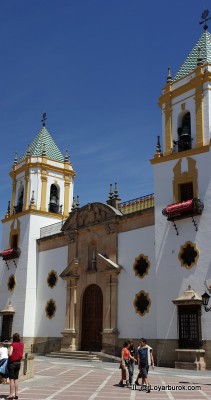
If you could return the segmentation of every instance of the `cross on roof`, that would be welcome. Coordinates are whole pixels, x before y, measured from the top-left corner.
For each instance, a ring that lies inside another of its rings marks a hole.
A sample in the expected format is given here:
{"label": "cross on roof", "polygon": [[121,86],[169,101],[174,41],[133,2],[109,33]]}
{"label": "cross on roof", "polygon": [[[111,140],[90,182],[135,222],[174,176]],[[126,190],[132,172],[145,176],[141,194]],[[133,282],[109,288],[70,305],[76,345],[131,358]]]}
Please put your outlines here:
{"label": "cross on roof", "polygon": [[47,116],[46,117],[46,113],[47,112],[43,113],[43,117],[41,121],[43,126],[43,128],[46,124]]}
{"label": "cross on roof", "polygon": [[207,26],[206,22],[211,19],[211,17],[208,18],[209,12],[209,11],[207,8],[204,12],[203,10],[202,16],[201,14],[202,21],[199,22],[199,24],[203,24],[204,22],[204,30],[207,30],[208,28],[208,24]]}

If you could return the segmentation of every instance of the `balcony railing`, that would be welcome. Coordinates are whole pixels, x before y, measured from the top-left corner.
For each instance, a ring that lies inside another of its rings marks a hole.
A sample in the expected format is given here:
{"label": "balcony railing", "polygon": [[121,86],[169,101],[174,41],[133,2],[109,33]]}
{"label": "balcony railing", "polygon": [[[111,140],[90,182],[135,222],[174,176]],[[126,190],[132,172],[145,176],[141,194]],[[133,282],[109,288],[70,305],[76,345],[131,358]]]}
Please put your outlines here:
{"label": "balcony railing", "polygon": [[150,195],[143,196],[135,199],[120,203],[119,205],[119,209],[123,214],[127,214],[138,211],[147,209],[153,207],[154,207],[154,194],[148,194]]}
{"label": "balcony railing", "polygon": [[19,258],[21,251],[19,248],[9,248],[11,249],[3,250],[0,254],[0,255],[3,259],[4,260],[8,260],[12,259]]}
{"label": "balcony railing", "polygon": [[46,226],[41,228],[40,231],[40,238],[46,237],[49,236],[60,233],[61,231],[61,229],[65,221],[66,220],[58,222],[57,223]]}
{"label": "balcony railing", "polygon": [[162,214],[168,218],[166,219],[170,221],[174,220],[199,215],[203,212],[204,205],[200,200],[200,199],[195,198],[185,201],[167,205],[162,211]]}

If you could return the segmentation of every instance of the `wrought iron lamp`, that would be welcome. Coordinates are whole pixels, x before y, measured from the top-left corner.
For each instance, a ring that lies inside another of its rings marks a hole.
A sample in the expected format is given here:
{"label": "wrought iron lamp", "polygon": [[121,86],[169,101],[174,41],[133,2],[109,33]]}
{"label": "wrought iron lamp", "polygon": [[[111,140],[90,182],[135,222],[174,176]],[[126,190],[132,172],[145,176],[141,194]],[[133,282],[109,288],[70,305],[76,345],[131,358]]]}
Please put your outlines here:
{"label": "wrought iron lamp", "polygon": [[211,296],[206,292],[201,296],[202,298],[202,303],[206,312],[211,311],[211,307],[209,308],[207,307],[209,302],[209,300]]}

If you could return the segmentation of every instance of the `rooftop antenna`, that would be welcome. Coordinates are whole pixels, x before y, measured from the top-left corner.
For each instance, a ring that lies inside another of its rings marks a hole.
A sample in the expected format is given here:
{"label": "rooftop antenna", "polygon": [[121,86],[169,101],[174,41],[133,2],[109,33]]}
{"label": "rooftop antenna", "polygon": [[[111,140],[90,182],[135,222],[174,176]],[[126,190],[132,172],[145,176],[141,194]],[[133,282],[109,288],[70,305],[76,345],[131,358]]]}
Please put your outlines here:
{"label": "rooftop antenna", "polygon": [[208,24],[207,26],[206,22],[211,19],[211,17],[208,18],[209,12],[209,10],[207,9],[205,10],[204,10],[201,16],[202,20],[202,21],[199,22],[199,24],[203,24],[204,22],[204,30],[206,31],[208,28]]}
{"label": "rooftop antenna", "polygon": [[42,121],[42,126],[45,127],[46,125],[47,115],[46,117],[46,112],[44,112],[42,118],[41,123]]}

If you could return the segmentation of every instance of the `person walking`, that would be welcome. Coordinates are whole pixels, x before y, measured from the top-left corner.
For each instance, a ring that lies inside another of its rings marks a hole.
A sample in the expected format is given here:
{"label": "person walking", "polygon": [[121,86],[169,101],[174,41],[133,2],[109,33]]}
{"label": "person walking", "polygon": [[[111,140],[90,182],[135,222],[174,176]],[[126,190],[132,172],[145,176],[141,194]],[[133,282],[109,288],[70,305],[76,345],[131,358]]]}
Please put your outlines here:
{"label": "person walking", "polygon": [[[131,359],[130,358],[129,367],[129,384],[132,385],[133,383],[134,369],[135,365],[135,361]],[[131,356],[135,358],[135,354],[136,352],[133,340],[131,339],[129,343],[129,349]]]}
{"label": "person walking", "polygon": [[150,385],[147,378],[148,376],[149,366],[151,365],[154,370],[154,360],[153,356],[152,349],[151,347],[147,345],[147,341],[145,338],[141,338],[140,341],[140,345],[137,352],[138,354],[138,363],[139,373],[136,379],[135,384],[138,386],[140,386],[138,382],[139,377],[143,378],[142,379],[142,390],[146,390],[146,392],[150,393]]}
{"label": "person walking", "polygon": [[9,375],[10,383],[10,395],[6,398],[9,399],[18,399],[19,374],[21,364],[21,360],[23,356],[24,346],[23,342],[20,341],[20,337],[19,333],[15,333],[13,336],[13,340],[9,348],[8,377]]}
{"label": "person walking", "polygon": [[124,342],[121,354],[121,361],[122,377],[119,383],[119,385],[123,387],[124,385],[123,381],[126,380],[126,386],[129,387],[130,387],[129,380],[129,366],[130,360],[136,361],[136,359],[132,356],[131,355],[129,349],[129,342],[125,341],[127,342]]}

